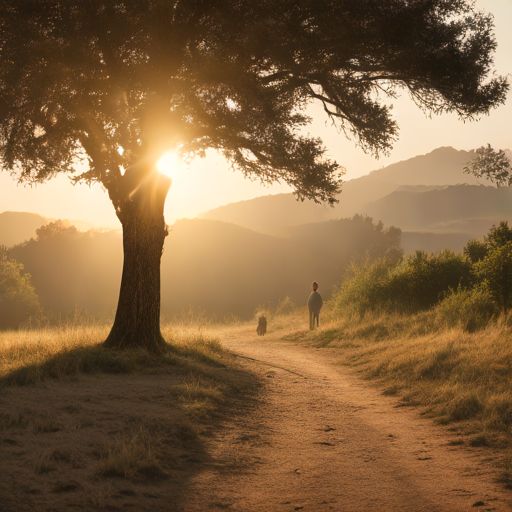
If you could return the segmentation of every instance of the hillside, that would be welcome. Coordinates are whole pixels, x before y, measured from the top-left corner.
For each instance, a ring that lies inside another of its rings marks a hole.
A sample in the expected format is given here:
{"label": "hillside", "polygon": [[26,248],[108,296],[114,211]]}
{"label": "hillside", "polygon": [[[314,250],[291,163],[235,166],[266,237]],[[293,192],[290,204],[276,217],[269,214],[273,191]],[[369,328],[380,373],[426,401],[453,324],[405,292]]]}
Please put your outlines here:
{"label": "hillside", "polygon": [[[233,314],[245,318],[251,317],[257,307],[269,302],[276,303],[287,295],[295,302],[303,304],[308,297],[311,281],[319,280],[324,298],[328,299],[333,286],[340,281],[346,265],[351,258],[360,259],[368,252],[374,256],[384,255],[389,250],[396,252],[400,243],[400,230],[384,230],[382,224],[374,224],[367,219],[360,218],[353,220],[337,220],[297,227],[291,237],[286,239],[262,234],[228,223],[198,219],[177,221],[166,240],[161,269],[163,315],[171,315],[192,307],[195,311],[204,310],[222,317]],[[26,271],[31,274],[33,284],[43,307],[54,312],[56,316],[72,313],[76,306],[95,312],[114,310],[117,303],[122,267],[122,238],[118,232],[104,233],[86,233],[78,238],[74,236],[57,236],[27,243],[11,249],[8,255],[24,265]]]}
{"label": "hillside", "polygon": [[436,232],[463,232],[476,236],[486,233],[491,225],[502,220],[512,221],[512,189],[507,187],[497,188],[490,186],[464,184],[430,188],[418,186],[401,187],[388,195],[364,207],[364,213],[382,221],[386,225],[396,225],[407,231],[416,230],[428,230]]}
{"label": "hillside", "polygon": [[[381,169],[373,171],[369,175],[346,182],[343,186],[342,193],[338,196],[339,202],[333,209],[306,201],[302,203],[295,201],[293,194],[278,194],[230,204],[204,213],[202,218],[229,222],[264,233],[279,235],[285,234],[288,227],[330,219],[350,217],[357,213],[368,213],[368,205],[388,196],[402,186],[440,186],[461,184],[480,185],[490,185],[486,180],[478,179],[463,172],[463,167],[471,158],[471,152],[459,151],[450,147],[443,147],[435,150],[430,153],[390,165]],[[377,214],[374,219],[381,219]]]}
{"label": "hillside", "polygon": [[273,235],[284,235],[283,228],[313,222],[320,222],[328,219],[328,208],[310,201],[299,202],[292,194],[277,194],[264,196],[229,204],[204,213],[201,217],[206,220],[213,220],[232,223],[256,231]]}
{"label": "hillside", "polygon": [[486,181],[463,172],[463,167],[471,160],[473,152],[460,151],[450,147],[440,147],[425,155],[420,155],[407,160],[396,163],[370,173],[368,178],[395,183],[402,185],[453,185],[462,183],[473,184],[491,184]]}
{"label": "hillside", "polygon": [[[35,213],[11,211],[0,212],[0,244],[8,247],[36,237],[36,230],[42,226],[56,220],[57,219],[45,217]],[[64,225],[73,225],[83,232],[93,228],[93,225],[87,222],[63,219]]]}
{"label": "hillside", "polygon": [[24,241],[36,236],[36,229],[49,222],[46,218],[38,214],[25,212],[13,212],[7,211],[0,214],[0,244],[8,247]]}

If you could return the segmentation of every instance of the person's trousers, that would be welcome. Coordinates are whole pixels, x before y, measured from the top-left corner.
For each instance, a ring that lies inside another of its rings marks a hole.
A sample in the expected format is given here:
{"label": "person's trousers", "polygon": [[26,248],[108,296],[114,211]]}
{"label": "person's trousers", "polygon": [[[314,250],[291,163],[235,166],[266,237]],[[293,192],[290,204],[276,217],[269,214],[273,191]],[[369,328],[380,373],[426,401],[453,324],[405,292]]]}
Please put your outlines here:
{"label": "person's trousers", "polygon": [[315,319],[316,317],[316,322],[317,328],[319,325],[319,313],[309,310],[309,316],[310,330],[313,330],[315,326]]}

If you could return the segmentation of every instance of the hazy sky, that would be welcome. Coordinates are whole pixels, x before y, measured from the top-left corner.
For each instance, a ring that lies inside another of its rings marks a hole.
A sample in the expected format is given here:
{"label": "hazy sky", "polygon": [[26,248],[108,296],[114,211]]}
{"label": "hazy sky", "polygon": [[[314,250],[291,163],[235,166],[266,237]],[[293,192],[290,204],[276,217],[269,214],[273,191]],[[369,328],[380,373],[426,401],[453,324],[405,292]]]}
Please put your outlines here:
{"label": "hazy sky", "polygon": [[[342,134],[338,133],[326,120],[321,107],[312,105],[310,114],[314,119],[308,131],[313,135],[322,137],[328,149],[328,154],[347,169],[346,179],[356,178],[388,164],[430,152],[437,147],[446,146],[467,150],[476,148],[489,143],[498,149],[512,149],[512,92],[508,95],[507,103],[477,122],[463,123],[454,115],[436,116],[430,119],[414,105],[405,94],[394,102],[394,115],[400,127],[400,138],[389,157],[377,160],[364,153]],[[278,184],[268,188],[244,178],[240,172],[233,172],[221,157],[212,152],[204,159],[196,159],[189,168],[183,167],[176,175],[166,203],[165,213],[167,223],[173,223],[177,218],[193,216],[221,205],[270,193],[289,192],[289,188]],[[113,227],[119,225],[108,196],[96,185],[91,188],[85,185],[72,186],[66,176],[60,176],[45,184],[32,188],[16,184],[8,174],[0,171],[0,211],[30,211],[49,217],[88,221],[97,225]],[[499,74],[506,75],[512,80],[512,0],[477,0],[477,6],[494,14],[498,48],[495,58],[496,69]]]}

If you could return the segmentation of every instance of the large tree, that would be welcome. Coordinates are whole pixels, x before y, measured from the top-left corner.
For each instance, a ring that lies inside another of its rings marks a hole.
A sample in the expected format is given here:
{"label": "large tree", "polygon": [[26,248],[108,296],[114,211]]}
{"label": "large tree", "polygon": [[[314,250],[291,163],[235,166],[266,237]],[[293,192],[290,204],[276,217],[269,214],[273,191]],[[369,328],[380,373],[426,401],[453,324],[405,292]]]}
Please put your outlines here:
{"label": "large tree", "polygon": [[293,186],[298,198],[333,203],[341,185],[341,167],[327,158],[321,140],[303,135],[308,119],[304,112],[310,101],[320,101],[328,117],[366,150],[377,154],[389,151],[398,133],[386,99],[406,89],[418,106],[432,113],[455,112],[464,120],[478,117],[504,101],[508,85],[503,77],[492,76],[492,55],[496,45],[491,16],[476,10],[469,0],[109,0],[1,0],[0,11],[0,163],[20,181],[42,182],[59,173],[74,173],[76,158],[86,159],[88,170],[73,179],[87,183],[100,182],[107,190],[123,228],[125,258],[118,309],[107,347],[143,346],[156,351],[164,345],[159,326],[160,294],[160,257],[167,232],[162,210],[171,180],[155,171],[155,161],[171,148],[185,158],[203,155],[209,147],[220,151],[247,176],[267,182],[281,180]]}

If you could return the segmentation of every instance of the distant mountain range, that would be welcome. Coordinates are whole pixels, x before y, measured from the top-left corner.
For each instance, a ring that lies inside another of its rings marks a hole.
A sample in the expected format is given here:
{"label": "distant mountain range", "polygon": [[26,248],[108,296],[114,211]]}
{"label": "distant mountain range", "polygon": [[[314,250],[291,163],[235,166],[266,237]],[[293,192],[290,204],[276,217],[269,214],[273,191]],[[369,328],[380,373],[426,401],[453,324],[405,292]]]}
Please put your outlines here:
{"label": "distant mountain range", "polygon": [[512,189],[508,187],[495,188],[491,186],[463,184],[431,187],[412,186],[399,188],[382,198],[366,205],[364,213],[382,221],[386,225],[393,225],[398,226],[407,231],[426,230],[441,233],[463,232],[476,236],[480,236],[487,231],[492,224],[504,220],[512,220]]}
{"label": "distant mountain range", "polygon": [[[233,223],[257,231],[278,236],[287,236],[291,227],[302,224],[319,222],[337,218],[351,217],[355,214],[366,214],[389,225],[400,227],[404,231],[443,233],[451,236],[442,237],[451,249],[460,250],[462,240],[484,235],[493,223],[503,220],[512,220],[512,194],[509,188],[496,189],[490,182],[464,173],[463,168],[473,156],[473,152],[459,151],[449,147],[443,147],[421,156],[397,163],[375,171],[366,176],[346,182],[338,198],[339,202],[333,209],[318,205],[310,201],[297,202],[292,194],[278,194],[230,204],[204,213],[202,218]],[[412,237],[420,243],[419,249],[431,250],[432,237]]]}

